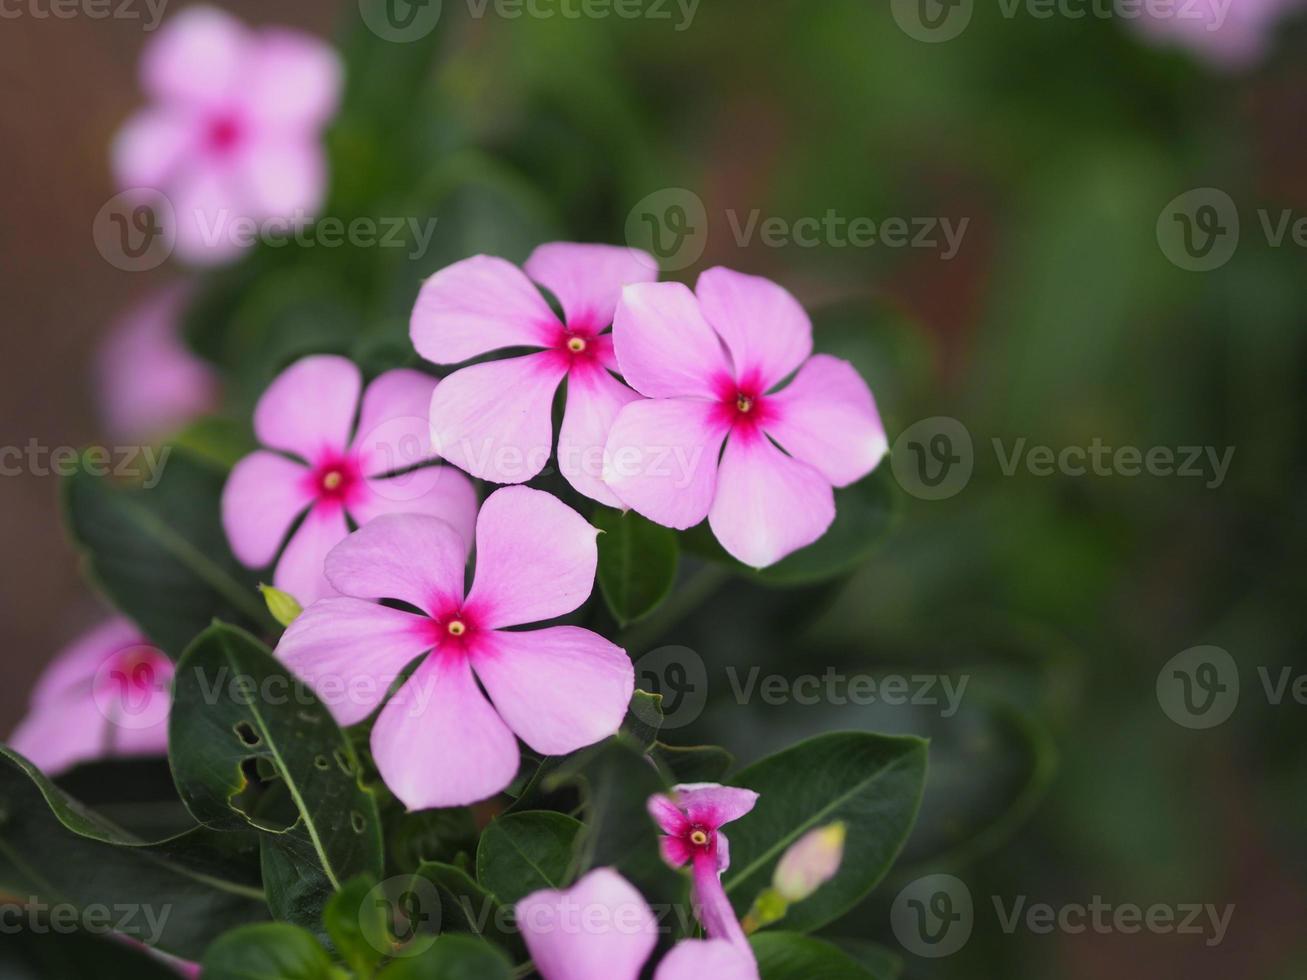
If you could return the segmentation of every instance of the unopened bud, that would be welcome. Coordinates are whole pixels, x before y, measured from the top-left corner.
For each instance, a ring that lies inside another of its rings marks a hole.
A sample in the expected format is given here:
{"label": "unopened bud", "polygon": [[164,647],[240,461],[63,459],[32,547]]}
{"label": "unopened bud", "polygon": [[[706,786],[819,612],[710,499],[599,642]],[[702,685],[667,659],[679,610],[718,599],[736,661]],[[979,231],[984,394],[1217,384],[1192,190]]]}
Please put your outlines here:
{"label": "unopened bud", "polygon": [[303,611],[302,607],[294,597],[286,592],[265,584],[260,584],[259,588],[269,611],[276,620],[284,627],[288,627]]}
{"label": "unopened bud", "polygon": [[777,866],[773,879],[773,888],[790,904],[805,900],[836,874],[842,862],[846,832],[845,823],[838,822],[810,831],[786,851]]}

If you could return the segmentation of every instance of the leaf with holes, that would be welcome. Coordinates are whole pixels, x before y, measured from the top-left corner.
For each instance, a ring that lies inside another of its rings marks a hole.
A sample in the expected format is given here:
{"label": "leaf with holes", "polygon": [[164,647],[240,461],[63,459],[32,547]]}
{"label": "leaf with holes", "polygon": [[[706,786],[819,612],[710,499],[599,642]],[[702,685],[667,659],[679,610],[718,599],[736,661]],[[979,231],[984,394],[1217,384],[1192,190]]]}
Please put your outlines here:
{"label": "leaf with holes", "polygon": [[263,870],[269,905],[277,915],[318,931],[324,903],[345,881],[361,873],[382,874],[382,851],[377,806],[373,794],[361,785],[355,751],[324,705],[255,639],[237,628],[215,623],[193,642],[177,667],[170,727],[170,760],[181,799],[196,818],[214,828],[240,830],[253,827],[263,832]]}
{"label": "leaf with holes", "polygon": [[723,881],[737,911],[745,913],[758,893],[769,886],[775,866],[786,849],[809,830],[841,819],[848,826],[844,860],[836,876],[808,899],[794,905],[776,927],[798,932],[811,931],[831,921],[860,900],[889,870],[915,821],[925,784],[928,743],[912,736],[886,736],[860,732],[841,732],[815,737],[748,767],[731,780],[734,785],[750,788],[761,794],[753,811],[729,827],[731,866]]}
{"label": "leaf with holes", "polygon": [[542,889],[560,889],[566,884],[573,857],[573,845],[582,825],[575,819],[564,814],[546,811],[529,811],[505,815],[490,823],[483,832],[477,851],[477,877],[482,886],[488,888],[504,904],[513,904],[529,893]]}

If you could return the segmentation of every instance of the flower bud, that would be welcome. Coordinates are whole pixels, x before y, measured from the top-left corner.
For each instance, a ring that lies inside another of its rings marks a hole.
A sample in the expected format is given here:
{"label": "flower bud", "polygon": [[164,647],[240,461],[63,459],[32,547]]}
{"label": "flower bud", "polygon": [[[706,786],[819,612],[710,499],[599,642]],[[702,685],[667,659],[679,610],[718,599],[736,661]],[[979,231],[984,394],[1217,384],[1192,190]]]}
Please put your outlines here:
{"label": "flower bud", "polygon": [[846,831],[845,823],[836,822],[808,833],[788,849],[779,862],[773,878],[773,887],[786,902],[795,903],[806,899],[836,874],[842,861]]}
{"label": "flower bud", "polygon": [[288,627],[303,611],[302,607],[294,597],[286,592],[265,584],[261,583],[259,587],[269,611],[282,627]]}

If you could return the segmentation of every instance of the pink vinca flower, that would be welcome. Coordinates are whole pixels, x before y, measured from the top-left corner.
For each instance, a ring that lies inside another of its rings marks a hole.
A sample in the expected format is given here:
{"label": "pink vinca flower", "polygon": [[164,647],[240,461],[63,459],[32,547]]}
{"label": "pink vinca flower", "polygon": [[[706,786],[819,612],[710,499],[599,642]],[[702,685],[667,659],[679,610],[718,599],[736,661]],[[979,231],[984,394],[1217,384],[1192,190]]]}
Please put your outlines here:
{"label": "pink vinca flower", "polygon": [[[515,907],[515,918],[538,972],[546,980],[638,980],[657,943],[658,924],[653,912],[638,891],[614,870],[604,867],[590,872],[568,890],[543,890],[524,897]],[[653,980],[758,980],[757,964],[747,944],[741,947],[720,939],[680,941],[659,963]]]}
{"label": "pink vinca flower", "polygon": [[[524,631],[508,629],[565,615],[579,607],[592,591],[597,562],[596,529],[552,495],[521,486],[499,489],[486,500],[477,518],[475,578],[469,591],[464,590],[466,548],[458,532],[441,520],[423,515],[393,515],[375,519],[335,548],[326,559],[326,576],[343,597],[317,601],[294,621],[280,640],[277,652],[293,671],[321,693],[343,726],[361,721],[379,705],[393,679],[422,654],[422,662],[382,710],[370,735],[373,753],[386,785],[411,809],[465,805],[492,796],[510,784],[520,766],[516,736],[545,756],[566,754],[617,732],[634,690],[633,668],[624,651],[589,630],[567,625]],[[383,599],[398,600],[420,611],[412,613],[377,603]]]}
{"label": "pink vinca flower", "polygon": [[[578,492],[613,507],[619,503],[602,481],[602,453],[609,428],[620,409],[638,396],[609,373],[616,368],[610,326],[623,286],[656,279],[654,259],[630,248],[553,242],[535,250],[521,271],[503,259],[486,256],[471,257],[436,273],[424,283],[411,317],[411,336],[418,353],[435,364],[453,364],[509,347],[538,348],[533,354],[471,365],[452,373],[439,387],[430,407],[435,442],[444,458],[475,476],[498,483],[520,484],[538,475],[548,460],[553,443],[552,403],[560,383],[567,378],[566,403],[558,441],[559,471]],[[562,320],[551,309],[536,283],[552,292],[564,311]]]}
{"label": "pink vinca flower", "polygon": [[1188,48],[1208,63],[1225,70],[1238,70],[1252,66],[1264,57],[1271,43],[1277,22],[1291,12],[1304,6],[1302,0],[1201,0],[1195,3],[1145,4],[1142,14],[1137,7],[1127,21],[1140,33],[1154,42],[1177,44]]}
{"label": "pink vinca flower", "polygon": [[212,368],[183,345],[178,329],[187,291],[183,285],[174,285],[155,294],[140,306],[128,312],[114,327],[100,348],[95,364],[98,399],[108,429],[122,439],[154,439],[173,433],[197,417],[218,407],[220,386]]}
{"label": "pink vinca flower", "polygon": [[168,743],[168,718],[173,665],[163,653],[149,644],[134,624],[118,616],[89,631],[64,650],[47,668],[33,690],[29,711],[7,743],[48,775],[56,775],[79,763],[109,756],[166,755]]}
{"label": "pink vinca flower", "polygon": [[[887,452],[886,438],[872,394],[851,364],[827,355],[811,356],[812,330],[808,316],[788,291],[767,280],[716,267],[700,276],[695,294],[679,282],[628,286],[616,314],[613,344],[626,381],[651,400],[633,401],[621,410],[610,432],[605,453],[605,481],[623,503],[657,523],[682,530],[707,518],[717,539],[730,554],[750,566],[765,567],[824,535],[835,515],[832,486],[846,486],[871,472]],[[776,385],[797,369],[794,380],[778,391]]]}
{"label": "pink vinca flower", "polygon": [[177,253],[188,262],[211,263],[233,258],[246,236],[239,225],[279,218],[283,231],[305,222],[320,205],[327,185],[326,158],[320,135],[339,103],[343,72],[339,57],[329,45],[308,35],[279,27],[252,31],[230,16],[212,7],[196,5],[171,18],[147,46],[141,62],[141,85],[154,104],[132,117],[115,138],[112,155],[116,178],[122,188],[152,187],[167,196],[174,212]]}
{"label": "pink vinca flower", "polygon": [[695,906],[708,936],[747,948],[747,941],[720,881],[721,874],[730,866],[729,843],[719,828],[751,812],[759,795],[754,791],[711,784],[683,784],[673,788],[671,796],[656,794],[648,802],[649,812],[664,834],[660,842],[664,860],[674,868],[691,865]]}
{"label": "pink vinca flower", "polygon": [[344,357],[320,355],[303,358],[286,369],[266,390],[256,406],[253,422],[258,441],[275,452],[259,450],[242,459],[234,468],[223,491],[222,522],[235,556],[250,568],[266,567],[274,558],[298,516],[308,512],[282,551],[272,582],[304,604],[335,592],[322,573],[327,553],[349,533],[348,517],[360,526],[380,514],[407,512],[430,514],[447,521],[467,543],[471,541],[477,506],[475,490],[463,474],[447,466],[411,467],[434,460],[425,413],[437,381],[413,370],[394,370],[377,377],[359,399],[362,384],[359,369]]}

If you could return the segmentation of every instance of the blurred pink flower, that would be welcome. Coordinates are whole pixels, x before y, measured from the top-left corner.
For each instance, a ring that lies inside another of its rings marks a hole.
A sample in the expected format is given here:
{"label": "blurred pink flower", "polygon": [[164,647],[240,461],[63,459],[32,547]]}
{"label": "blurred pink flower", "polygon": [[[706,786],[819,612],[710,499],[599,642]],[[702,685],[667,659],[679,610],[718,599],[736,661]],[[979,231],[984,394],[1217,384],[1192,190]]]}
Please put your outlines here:
{"label": "blurred pink flower", "polygon": [[274,572],[273,584],[305,605],[320,597],[336,594],[322,573],[325,556],[350,532],[347,516],[360,525],[381,514],[416,512],[447,520],[466,543],[471,541],[477,506],[476,493],[466,475],[446,466],[411,467],[436,460],[430,441],[426,412],[437,380],[414,370],[395,370],[382,374],[368,386],[360,404],[361,376],[358,368],[346,358],[320,354],[301,359],[279,375],[260,398],[253,419],[255,434],[263,445],[279,452],[259,450],[242,459],[233,469],[222,494],[222,521],[235,556],[247,566],[258,568],[272,563],[296,518],[308,512],[287,543]]}
{"label": "blurred pink flower", "polygon": [[[466,542],[446,522],[423,515],[396,515],[377,518],[337,546],[326,559],[326,576],[345,597],[324,599],[307,608],[284,633],[276,652],[298,676],[320,692],[342,726],[362,721],[379,705],[392,681],[418,656],[427,655],[382,711],[370,735],[373,754],[387,787],[411,809],[462,806],[492,796],[510,784],[520,766],[516,735],[541,754],[564,755],[617,732],[634,689],[634,670],[624,651],[589,630],[567,625],[524,631],[507,629],[566,615],[591,595],[597,563],[596,529],[552,495],[524,487],[508,487],[491,494],[477,516],[475,578],[465,595]],[[421,612],[410,612],[377,603],[382,599],[400,600]]]}
{"label": "blurred pink flower", "polygon": [[181,284],[160,291],[127,313],[114,326],[98,351],[95,367],[96,386],[106,426],[117,439],[156,439],[172,434],[197,417],[216,408],[221,397],[216,372],[184,345],[178,331],[187,291]]}
{"label": "blurred pink flower", "polygon": [[[602,481],[602,449],[617,411],[638,396],[609,373],[616,369],[609,328],[623,285],[657,279],[657,266],[651,256],[625,247],[554,242],[537,248],[525,263],[524,272],[503,259],[481,255],[461,261],[436,273],[424,283],[411,317],[411,336],[418,353],[435,364],[452,364],[509,347],[538,348],[534,354],[470,365],[445,378],[431,403],[431,420],[437,444],[443,457],[476,477],[499,483],[522,483],[537,475],[548,460],[553,443],[552,405],[560,382],[568,378],[566,404],[558,440],[559,470],[578,492],[613,507],[620,504]],[[535,283],[552,291],[564,311],[562,320],[553,312]]]}
{"label": "blurred pink flower", "polygon": [[[614,870],[602,867],[587,874],[568,890],[541,890],[524,897],[515,907],[515,917],[537,970],[545,980],[637,980],[656,945],[658,928],[653,912],[638,891]],[[721,940],[682,940],[659,962],[653,980],[758,980],[758,970],[751,950]]]}
{"label": "blurred pink flower", "polygon": [[142,636],[138,628],[123,617],[115,617],[82,635],[47,667],[33,690],[29,710],[7,743],[48,775],[56,775],[82,762],[110,756],[166,755],[168,744],[168,719],[173,663]]}
{"label": "blurred pink flower", "polygon": [[720,831],[721,827],[744,816],[752,810],[759,796],[754,791],[706,783],[702,784],[684,784],[674,787],[671,796],[656,794],[648,800],[649,812],[664,834],[660,842],[663,858],[674,868],[691,865],[696,910],[710,938],[724,940],[747,949],[747,941],[719,879],[730,863],[728,839]]}
{"label": "blurred pink flower", "polygon": [[[725,551],[750,566],[764,567],[823,536],[836,515],[832,487],[849,485],[872,471],[887,452],[887,441],[872,394],[851,364],[828,355],[811,355],[812,330],[809,318],[791,294],[771,281],[716,267],[700,276],[695,294],[679,282],[627,286],[617,311],[613,333],[617,360],[627,382],[650,399],[631,402],[619,412],[604,452],[606,482],[623,503],[657,523],[684,530],[706,518]],[[774,389],[797,368],[793,382]]]}
{"label": "blurred pink flower", "polygon": [[[1248,67],[1260,60],[1269,48],[1275,26],[1282,17],[1303,5],[1303,0],[1199,0],[1195,4],[1176,1],[1171,3],[1144,4],[1141,14],[1136,4],[1130,4],[1132,14],[1127,21],[1142,35],[1157,43],[1182,45],[1210,63],[1222,68],[1234,70]],[[1128,0],[1117,0],[1124,9]]]}
{"label": "blurred pink flower", "polygon": [[150,956],[172,968],[179,976],[192,980],[198,980],[202,974],[201,964],[186,960],[158,951],[134,937],[122,934],[114,933],[110,937],[143,951]]}
{"label": "blurred pink flower", "polygon": [[234,223],[280,218],[302,223],[320,206],[328,183],[321,133],[338,106],[343,70],[334,48],[312,36],[280,27],[251,30],[226,13],[208,6],[193,6],[172,17],[146,47],[141,64],[141,82],[153,105],[130,118],[117,135],[112,150],[114,171],[121,188],[149,187],[166,194],[175,214],[176,250],[181,258],[192,263],[216,263],[232,258],[242,245]]}

